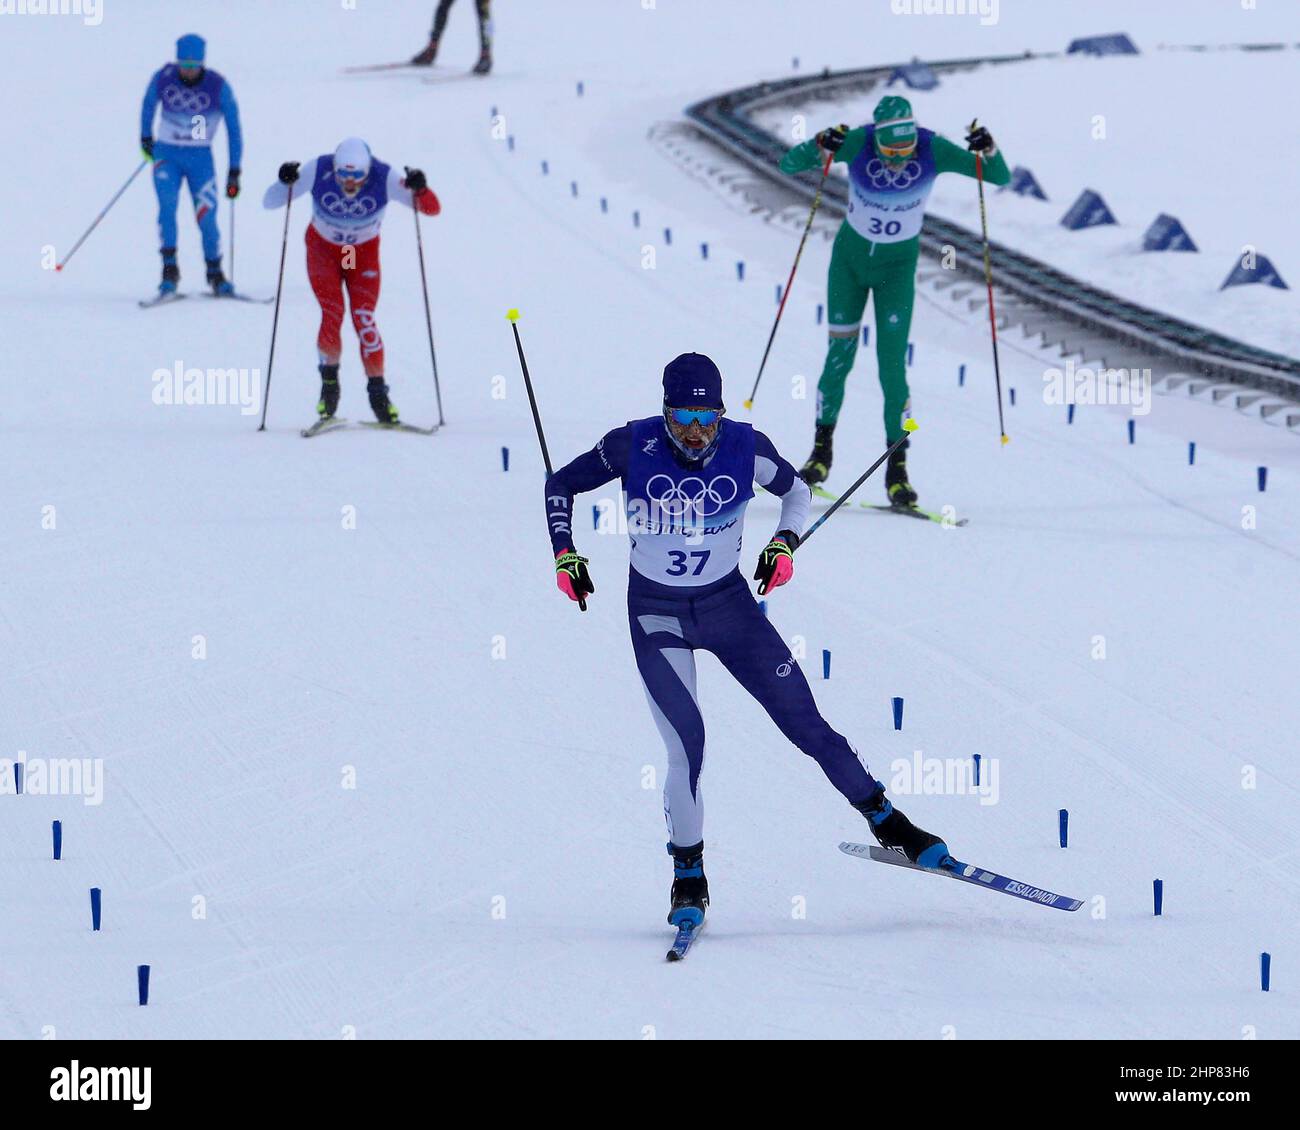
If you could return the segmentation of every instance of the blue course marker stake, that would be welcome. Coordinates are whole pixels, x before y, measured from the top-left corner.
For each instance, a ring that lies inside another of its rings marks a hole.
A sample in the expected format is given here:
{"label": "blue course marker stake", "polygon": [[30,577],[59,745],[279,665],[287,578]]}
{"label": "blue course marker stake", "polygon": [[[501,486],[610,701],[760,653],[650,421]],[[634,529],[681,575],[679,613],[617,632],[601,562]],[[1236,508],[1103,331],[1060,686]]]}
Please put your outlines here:
{"label": "blue course marker stake", "polygon": [[1061,848],[1066,848],[1068,843],[1068,810],[1062,808],[1059,813],[1059,840]]}
{"label": "blue course marker stake", "polygon": [[980,784],[980,770],[981,756],[977,753],[972,755],[973,767],[973,784],[978,788]]}
{"label": "blue course marker stake", "polygon": [[758,604],[760,611],[765,618],[767,615],[767,604],[766,600],[759,600]]}
{"label": "blue course marker stake", "polygon": [[515,147],[515,140],[513,135],[508,135],[507,139],[508,151],[513,152]]}
{"label": "blue course marker stake", "polygon": [[25,766],[22,761],[15,761],[13,765],[13,771],[15,783],[15,795],[22,795],[24,788],[24,770]]}
{"label": "blue course marker stake", "polygon": [[827,649],[823,649],[823,665],[824,679],[829,679],[830,675],[831,657],[831,652]]}
{"label": "blue course marker stake", "polygon": [[1188,448],[1188,465],[1194,465],[1195,459],[1196,445],[1194,441],[1189,441]]}
{"label": "blue course marker stake", "polygon": [[1163,881],[1156,878],[1153,882],[1154,912],[1154,916],[1161,916],[1163,903]]}
{"label": "blue course marker stake", "polygon": [[666,245],[671,245],[672,241],[672,234],[670,228],[664,228],[664,241]]}
{"label": "blue course marker stake", "polygon": [[964,384],[966,372],[966,365],[962,363],[959,367],[958,379],[959,387],[964,387]]}
{"label": "blue course marker stake", "polygon": [[137,970],[138,990],[138,998],[139,1004],[141,1007],[148,1005],[150,969],[150,965],[143,964],[138,966]]}
{"label": "blue course marker stake", "polygon": [[508,447],[502,446],[501,452],[503,471],[508,471],[509,467],[509,452]]}
{"label": "blue course marker stake", "polygon": [[780,306],[782,294],[782,287],[779,283],[775,285],[775,303]]}
{"label": "blue course marker stake", "polygon": [[99,931],[101,926],[101,913],[102,907],[101,888],[91,888],[90,893],[92,920],[92,927],[93,931]]}
{"label": "blue course marker stake", "polygon": [[632,214],[633,223],[634,227],[639,228],[640,224],[640,217],[639,210],[634,210]]}
{"label": "blue course marker stake", "polygon": [[549,172],[549,166],[547,160],[542,160],[541,165],[541,170],[543,175],[547,175]]}
{"label": "blue course marker stake", "polygon": [[742,261],[736,263],[737,279],[743,281],[744,275],[744,263]]}
{"label": "blue course marker stake", "polygon": [[1015,391],[1014,387],[1009,387],[1009,400],[1011,406],[1015,406],[1016,400]]}
{"label": "blue course marker stake", "polygon": [[493,105],[490,110],[490,118],[495,119],[498,115],[498,110],[497,106]]}
{"label": "blue course marker stake", "polygon": [[601,197],[600,200],[601,209],[602,213],[608,213],[608,205],[606,197]]}
{"label": "blue course marker stake", "polygon": [[571,181],[571,195],[576,198],[578,195],[578,187],[576,181]]}
{"label": "blue course marker stake", "polygon": [[708,246],[707,242],[701,242],[700,247],[701,259],[708,260]]}
{"label": "blue course marker stake", "polygon": [[1257,468],[1257,483],[1259,492],[1264,492],[1266,488],[1267,472],[1267,467],[1261,466]]}
{"label": "blue course marker stake", "polygon": [[62,842],[62,828],[61,821],[55,819],[52,823],[52,836],[53,860],[61,860]]}
{"label": "blue course marker stake", "polygon": [[895,730],[901,731],[902,727],[904,701],[902,697],[892,697],[892,706],[894,726]]}
{"label": "blue course marker stake", "polygon": [[582,97],[584,93],[584,85],[583,81],[579,80],[576,86],[577,96]]}
{"label": "blue course marker stake", "polygon": [[862,328],[862,344],[865,348],[869,343],[869,327],[864,325]]}
{"label": "blue course marker stake", "polygon": [[599,530],[600,513],[600,509],[598,505],[593,504],[592,508],[593,520],[593,530]]}
{"label": "blue course marker stake", "polygon": [[1265,951],[1260,954],[1260,972],[1261,990],[1265,992],[1270,991],[1271,971],[1271,955]]}
{"label": "blue course marker stake", "polygon": [[819,325],[822,323],[823,315],[823,304],[817,304],[816,311],[816,324]]}
{"label": "blue course marker stake", "polygon": [[1075,413],[1075,405],[1070,403],[1067,407],[1067,423],[1072,425]]}
{"label": "blue course marker stake", "polygon": [[1135,444],[1135,421],[1130,418],[1127,422],[1128,441],[1130,445]]}
{"label": "blue course marker stake", "polygon": [[799,66],[799,57],[794,57],[792,61],[792,69],[798,70]]}
{"label": "blue course marker stake", "polygon": [[906,365],[910,367],[913,362],[914,343],[909,341],[907,349]]}

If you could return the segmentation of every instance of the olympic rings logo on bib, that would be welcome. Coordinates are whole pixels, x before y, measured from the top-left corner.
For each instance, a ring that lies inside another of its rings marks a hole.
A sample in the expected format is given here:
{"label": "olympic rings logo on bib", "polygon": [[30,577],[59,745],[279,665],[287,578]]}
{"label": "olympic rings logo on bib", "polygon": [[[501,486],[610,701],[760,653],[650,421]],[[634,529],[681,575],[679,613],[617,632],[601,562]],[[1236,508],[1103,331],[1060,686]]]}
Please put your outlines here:
{"label": "olympic rings logo on bib", "polygon": [[373,197],[367,196],[352,200],[333,192],[327,192],[322,194],[319,200],[320,205],[324,211],[333,216],[345,216],[355,218],[363,218],[375,211],[377,207],[377,203]]}
{"label": "olympic rings logo on bib", "polygon": [[161,96],[166,108],[171,111],[187,113],[197,113],[207,110],[211,104],[211,97],[207,92],[186,90],[174,85],[169,85],[163,89]]}
{"label": "olympic rings logo on bib", "polygon": [[707,483],[700,476],[689,476],[678,481],[660,472],[646,482],[646,495],[665,515],[676,518],[706,518],[716,516],[739,495],[739,486],[730,475],[718,475]]}
{"label": "olympic rings logo on bib", "polygon": [[872,158],[865,166],[865,174],[873,188],[889,188],[902,189],[908,187],[921,178],[922,168],[919,162],[913,159],[900,168],[892,168],[878,158]]}

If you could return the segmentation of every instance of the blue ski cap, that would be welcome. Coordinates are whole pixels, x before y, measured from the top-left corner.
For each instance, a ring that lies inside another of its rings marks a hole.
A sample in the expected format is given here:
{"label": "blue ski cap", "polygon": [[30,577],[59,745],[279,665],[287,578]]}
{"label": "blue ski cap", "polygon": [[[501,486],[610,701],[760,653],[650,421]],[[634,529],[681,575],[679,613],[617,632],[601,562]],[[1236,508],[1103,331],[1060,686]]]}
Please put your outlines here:
{"label": "blue ski cap", "polygon": [[696,353],[686,353],[677,357],[666,366],[663,372],[664,404],[669,407],[680,408],[698,407],[718,409],[724,408],[722,396],[722,376],[716,364],[707,356]]}
{"label": "blue ski cap", "polygon": [[176,57],[177,63],[182,66],[202,66],[205,58],[205,40],[197,34],[192,33],[184,35],[178,39],[176,47],[177,52]]}

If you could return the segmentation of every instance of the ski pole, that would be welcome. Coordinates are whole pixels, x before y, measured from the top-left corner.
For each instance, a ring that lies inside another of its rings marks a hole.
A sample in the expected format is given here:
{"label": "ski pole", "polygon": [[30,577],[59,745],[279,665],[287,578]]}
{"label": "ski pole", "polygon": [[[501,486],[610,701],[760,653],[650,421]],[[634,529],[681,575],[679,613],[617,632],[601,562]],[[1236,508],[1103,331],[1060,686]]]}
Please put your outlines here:
{"label": "ski pole", "polygon": [[813,204],[802,236],[798,248],[764,352],[750,397],[743,403],[746,410],[752,409],[753,403],[761,377],[765,368],[802,253],[816,214],[819,208],[824,186],[834,154],[832,152],[827,154]]}
{"label": "ski pole", "polygon": [[[545,438],[538,408],[517,325],[519,314],[518,308],[512,308],[507,311],[506,316],[511,325],[524,381],[548,479],[553,473],[552,466]],[[578,602],[580,611],[587,611],[585,599],[580,598]]]}
{"label": "ski pole", "polygon": [[232,197],[230,200],[230,281],[233,288],[235,281],[235,201]]}
{"label": "ski pole", "polygon": [[[443,413],[431,317],[430,307],[419,217],[418,206],[413,199],[413,210],[420,272],[433,375],[438,409],[439,427],[445,424]],[[405,171],[410,175],[410,168]]]}
{"label": "ski pole", "polygon": [[800,549],[819,527],[823,525],[876,470],[897,450],[903,445],[918,426],[914,419],[908,418],[903,422],[904,436],[895,441],[827,510],[803,535],[799,543]]}
{"label": "ski pole", "polygon": [[55,268],[56,272],[62,271],[67,263],[104,218],[133,181],[144,168],[152,162],[146,157],[135,169],[127,180],[114,195],[88,228],[76,242],[63,261],[57,264]]}
{"label": "ski pole", "polygon": [[280,307],[287,246],[287,242],[294,185],[287,185],[286,212],[274,310],[273,325],[266,379],[263,395],[263,407],[258,431],[265,431],[267,410],[269,403],[269,390],[271,381]]}
{"label": "ski pole", "polygon": [[[990,248],[984,190],[982,163],[982,154],[977,151],[975,156],[981,220],[983,236],[983,261],[987,290],[998,408],[998,418],[1002,446],[1010,442],[1004,424],[998,348],[991,267]],[[970,127],[970,132],[974,132],[977,127],[977,121],[973,120]]]}

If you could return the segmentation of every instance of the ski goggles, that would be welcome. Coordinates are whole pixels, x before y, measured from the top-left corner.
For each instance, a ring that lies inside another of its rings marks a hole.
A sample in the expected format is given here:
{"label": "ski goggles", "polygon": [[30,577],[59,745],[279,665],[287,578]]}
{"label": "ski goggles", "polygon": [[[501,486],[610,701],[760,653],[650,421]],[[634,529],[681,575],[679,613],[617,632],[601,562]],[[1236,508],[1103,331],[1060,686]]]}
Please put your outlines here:
{"label": "ski goggles", "polygon": [[722,414],[722,410],[707,408],[667,408],[666,410],[671,421],[682,426],[688,426],[692,423],[697,423],[702,427],[708,427],[716,424]]}
{"label": "ski goggles", "polygon": [[899,159],[912,156],[916,150],[916,142],[912,141],[902,145],[890,145],[878,140],[877,145],[881,156],[894,159]]}

